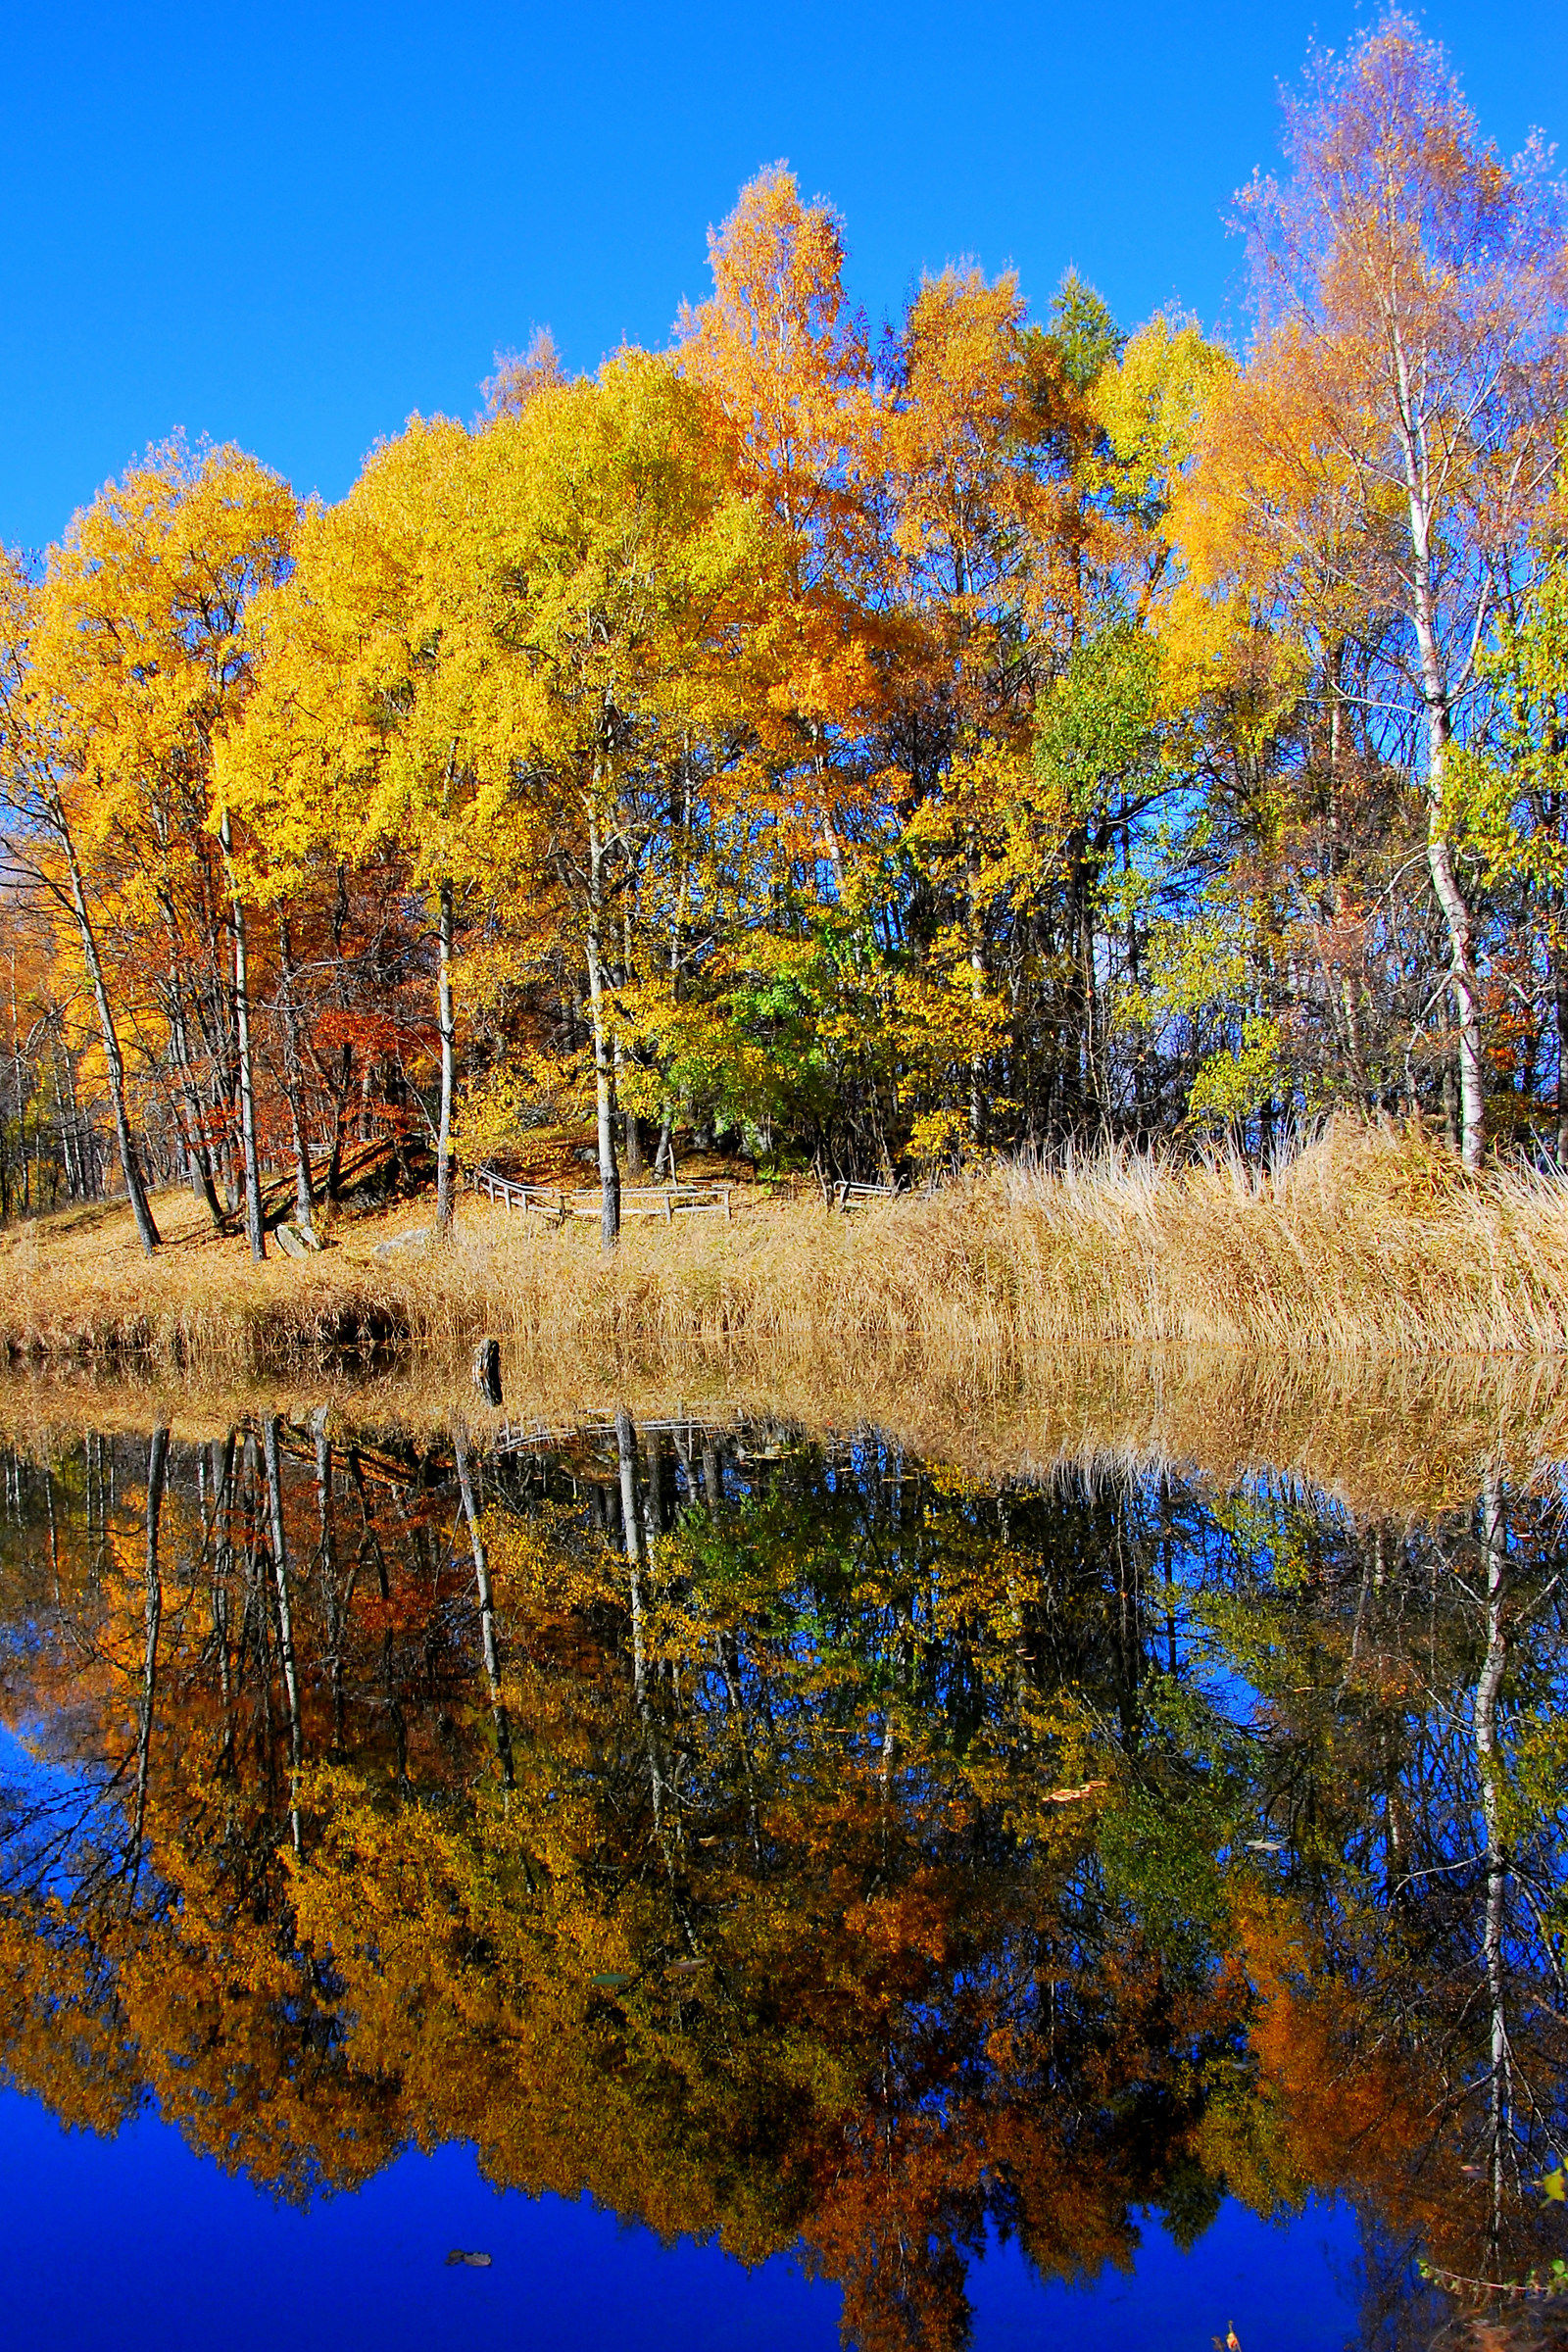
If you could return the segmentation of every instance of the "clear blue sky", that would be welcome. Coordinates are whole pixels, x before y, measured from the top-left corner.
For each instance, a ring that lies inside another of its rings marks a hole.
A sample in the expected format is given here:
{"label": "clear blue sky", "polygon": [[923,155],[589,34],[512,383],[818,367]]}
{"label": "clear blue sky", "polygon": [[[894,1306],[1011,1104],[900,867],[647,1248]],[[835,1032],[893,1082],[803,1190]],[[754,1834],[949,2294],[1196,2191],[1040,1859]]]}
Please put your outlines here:
{"label": "clear blue sky", "polygon": [[[706,290],[705,233],[757,167],[783,156],[847,217],[854,291],[874,315],[897,309],[920,268],[970,253],[994,270],[1011,261],[1039,305],[1072,260],[1130,324],[1174,297],[1215,323],[1234,291],[1238,254],[1222,225],[1231,191],[1275,149],[1277,82],[1298,73],[1311,32],[1338,45],[1360,20],[1352,0],[1011,0],[995,10],[955,0],[789,0],[789,5],[534,5],[534,0],[147,6],[133,0],[0,1],[0,541],[38,546],[142,447],[175,427],[251,447],[306,491],[341,496],[368,447],[416,409],[470,415],[494,352],[549,322],[571,368],[590,368],[621,339],[665,340],[680,297]],[[1568,146],[1568,11],[1561,0],[1444,0],[1424,21],[1448,46],[1486,128],[1510,152],[1533,122]]]}

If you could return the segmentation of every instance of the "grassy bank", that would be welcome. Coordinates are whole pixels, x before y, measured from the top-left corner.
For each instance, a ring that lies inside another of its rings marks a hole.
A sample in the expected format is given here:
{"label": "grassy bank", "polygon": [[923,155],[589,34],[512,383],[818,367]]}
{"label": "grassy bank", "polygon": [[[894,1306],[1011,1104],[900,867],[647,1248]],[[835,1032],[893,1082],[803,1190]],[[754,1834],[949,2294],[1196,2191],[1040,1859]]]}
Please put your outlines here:
{"label": "grassy bank", "polygon": [[1473,1180],[1426,1140],[1338,1128],[1264,1175],[1231,1163],[1182,1168],[1112,1155],[1053,1173],[1007,1170],[845,1220],[812,1201],[746,1200],[732,1222],[633,1225],[610,1260],[587,1226],[560,1232],[467,1198],[449,1247],[376,1250],[421,1221],[417,1209],[345,1228],[341,1243],[304,1265],[281,1257],[255,1268],[239,1243],[203,1234],[189,1200],[171,1195],[159,1206],[171,1244],[151,1264],[140,1255],[122,1208],[82,1211],[12,1232],[0,1250],[0,1342],[14,1358],[129,1355],[236,1380],[318,1365],[343,1348],[394,1348],[418,1362],[455,1364],[477,1336],[495,1334],[514,1368],[568,1366],[577,1384],[603,1377],[753,1379],[868,1391],[897,1381],[948,1399],[993,1399],[1028,1382],[1051,1355],[1085,1348],[1236,1348],[1292,1358],[1568,1353],[1568,1187],[1555,1178],[1498,1170]]}

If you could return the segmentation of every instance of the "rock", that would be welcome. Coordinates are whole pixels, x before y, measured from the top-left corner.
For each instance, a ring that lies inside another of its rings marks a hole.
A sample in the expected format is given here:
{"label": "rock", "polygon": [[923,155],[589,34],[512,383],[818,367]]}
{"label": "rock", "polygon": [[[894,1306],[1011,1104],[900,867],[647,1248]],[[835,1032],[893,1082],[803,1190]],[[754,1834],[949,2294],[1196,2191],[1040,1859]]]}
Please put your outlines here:
{"label": "rock", "polygon": [[418,1227],[392,1238],[376,1246],[372,1253],[376,1260],[386,1260],[403,1250],[427,1245],[430,1237],[428,1227]]}
{"label": "rock", "polygon": [[445,2259],[448,2267],[459,2265],[475,2268],[488,2268],[492,2266],[492,2256],[486,2251],[454,2249],[448,2253]]}
{"label": "rock", "polygon": [[313,1231],[295,1223],[281,1222],[274,1230],[273,1238],[284,1254],[294,1260],[304,1259],[319,1251],[321,1243]]}

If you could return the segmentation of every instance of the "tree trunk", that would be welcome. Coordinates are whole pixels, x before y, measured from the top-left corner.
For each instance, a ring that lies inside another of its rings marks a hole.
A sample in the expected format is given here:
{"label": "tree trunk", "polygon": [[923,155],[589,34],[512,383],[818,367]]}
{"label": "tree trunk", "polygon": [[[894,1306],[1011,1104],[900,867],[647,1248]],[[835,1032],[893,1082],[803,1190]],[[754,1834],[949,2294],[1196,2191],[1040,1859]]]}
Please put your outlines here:
{"label": "tree trunk", "polygon": [[466,1427],[461,1418],[454,1420],[452,1432],[461,1501],[473,1561],[480,1615],[481,1648],[490,1697],[498,1759],[505,1788],[509,1791],[514,1787],[514,1769],[508,1715],[502,1696],[499,1669],[499,1652],[491,1577],[469,1462]]}
{"label": "tree trunk", "polygon": [[61,1073],[61,1049],[58,1035],[52,1028],[50,1046],[61,1153],[69,1198],[85,1200],[86,1194],[81,1175],[79,1151],[74,1131],[74,1102],[68,1117],[66,1095]]}
{"label": "tree trunk", "polygon": [[1568,1169],[1568,965],[1557,959],[1557,968],[1554,973],[1554,1000],[1558,1061],[1556,1088],[1556,1152],[1559,1168]]}
{"label": "tree trunk", "polygon": [[290,1789],[290,1815],[292,1841],[297,1855],[301,1849],[302,1838],[297,1781],[303,1761],[303,1740],[297,1666],[293,1636],[282,1494],[279,1416],[273,1415],[265,1424],[265,1455],[269,1497],[272,1560],[277,1609],[280,1658],[283,1672],[289,1721]]}
{"label": "tree trunk", "polygon": [[342,1163],[345,1141],[349,1097],[353,1073],[353,1042],[345,1041],[342,1050],[342,1085],[333,1098],[333,1134],[325,1179],[326,1198],[335,1207],[340,1203],[342,1196]]}
{"label": "tree trunk", "polygon": [[1411,547],[1411,615],[1418,647],[1427,735],[1427,845],[1429,873],[1448,932],[1449,976],[1458,1032],[1461,1152],[1466,1168],[1479,1169],[1485,1152],[1484,1073],[1473,950],[1473,920],[1454,867],[1445,800],[1447,760],[1453,721],[1452,684],[1443,655],[1433,566],[1433,514],[1424,424],[1416,410],[1402,339],[1396,333],[1394,350]]}
{"label": "tree trunk", "polygon": [[[986,975],[983,934],[979,901],[980,858],[975,833],[971,826],[966,837],[965,920],[967,934],[971,999],[978,1016],[984,999]],[[969,1089],[968,1118],[971,1147],[978,1152],[986,1142],[986,1063],[983,1055],[972,1055],[968,1067]]]}
{"label": "tree trunk", "polygon": [[236,1738],[233,1679],[230,1650],[229,1586],[233,1565],[235,1434],[231,1428],[221,1446],[215,1440],[212,1448],[214,1498],[214,1520],[212,1599],[214,1630],[219,1651],[223,1727],[219,1769],[225,1779],[234,1774]]}
{"label": "tree trunk", "polygon": [[1502,1821],[1502,1767],[1498,1749],[1496,1714],[1508,1648],[1504,1610],[1507,1562],[1504,1518],[1500,1494],[1491,1484],[1482,1496],[1482,1532],[1487,1584],[1486,1610],[1487,1648],[1478,1682],[1474,1707],[1474,1733],[1485,1837],[1486,1891],[1483,1941],[1490,2017],[1489,2151],[1493,2209],[1491,2237],[1494,2252],[1501,2234],[1505,2149],[1512,2124],[1512,2080],[1506,2007],[1504,1919],[1509,1861]]}
{"label": "tree trunk", "polygon": [[16,1103],[19,1152],[22,1177],[22,1207],[24,1214],[28,1205],[27,1159],[22,1055],[18,1022],[18,1007],[16,982],[16,951],[14,942],[11,951],[11,1028],[14,1092]]}
{"label": "tree trunk", "polygon": [[160,1423],[154,1427],[149,1444],[146,1497],[146,1553],[143,1684],[138,1715],[135,1802],[129,1898],[133,1903],[141,1866],[150,1777],[151,1747],[156,1700],[157,1663],[162,1612],[160,1524],[168,1456],[169,1428]]}
{"label": "tree trunk", "polygon": [[122,1058],[107,992],[96,938],[87,909],[79,866],[64,813],[57,804],[54,813],[58,835],[66,852],[74,910],[81,941],[86,971],[99,1015],[107,1075],[121,1159],[128,1198],[141,1246],[149,1257],[160,1245],[161,1237],[154,1221],[131,1142]]}
{"label": "tree trunk", "polygon": [[297,1020],[293,998],[293,964],[288,917],[279,916],[280,973],[285,1083],[290,1118],[295,1170],[296,1219],[304,1231],[314,1235],[313,1201],[309,1141],[304,1119]]}
{"label": "tree trunk", "polygon": [[225,810],[220,821],[220,839],[229,882],[233,952],[233,992],[239,1072],[241,1127],[247,1229],[253,1260],[261,1262],[267,1255],[261,1190],[255,1108],[254,1066],[250,1033],[248,983],[248,950],[244,910],[234,884],[229,818]]}
{"label": "tree trunk", "polygon": [[455,1055],[454,1011],[451,967],[453,940],[453,887],[449,879],[441,881],[438,896],[438,1012],[441,1065],[437,1161],[436,1239],[443,1239],[450,1233],[454,1211],[453,1166],[451,1143],[453,1112]]}
{"label": "tree trunk", "polygon": [[666,1781],[662,1753],[648,1690],[642,1576],[646,1547],[639,1516],[634,1424],[623,1406],[615,1414],[623,1540],[627,1561],[633,1654],[634,1696],[644,1735],[655,1832],[672,1882],[673,1864],[666,1829]]}
{"label": "tree trunk", "polygon": [[1456,876],[1439,801],[1429,804],[1428,862],[1436,895],[1447,925],[1450,954],[1450,982],[1456,1017],[1461,1155],[1466,1168],[1479,1169],[1486,1150],[1484,1075],[1476,975],[1471,952],[1472,931],[1471,916]]}
{"label": "tree trunk", "polygon": [[340,1584],[333,1484],[332,1445],[328,1430],[328,1408],[322,1405],[313,1415],[318,1524],[318,1555],[324,1593],[329,1644],[329,1671],[332,1701],[334,1760],[344,1755],[346,1736],[346,1698],[344,1669],[344,1648],[347,1615],[356,1575],[352,1566],[345,1583]]}
{"label": "tree trunk", "polygon": [[595,1071],[598,1157],[602,1191],[601,1234],[603,1251],[612,1252],[617,1245],[620,1222],[620,1183],[613,1129],[614,1098],[612,1049],[605,1002],[603,956],[603,853],[596,816],[590,816],[589,901],[586,956]]}
{"label": "tree trunk", "polygon": [[[169,940],[170,1042],[178,1074],[177,1094],[172,1103],[186,1156],[187,1174],[193,1196],[205,1203],[215,1231],[221,1233],[225,1221],[218,1198],[210,1152],[206,1144],[200,1089],[191,1058],[187,1016],[179,966],[179,950],[175,928],[166,904],[166,922]],[[185,1105],[182,1118],[178,1106],[180,1099]]]}

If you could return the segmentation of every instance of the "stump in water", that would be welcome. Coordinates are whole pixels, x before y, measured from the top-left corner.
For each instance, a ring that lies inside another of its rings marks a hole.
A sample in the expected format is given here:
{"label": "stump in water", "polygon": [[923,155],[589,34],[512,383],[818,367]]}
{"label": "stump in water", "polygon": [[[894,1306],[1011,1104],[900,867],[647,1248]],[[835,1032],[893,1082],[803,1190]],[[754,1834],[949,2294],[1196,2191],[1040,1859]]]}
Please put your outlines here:
{"label": "stump in water", "polygon": [[475,1348],[473,1357],[473,1385],[487,1404],[499,1407],[503,1400],[501,1370],[501,1354],[499,1341],[493,1337],[482,1340]]}

